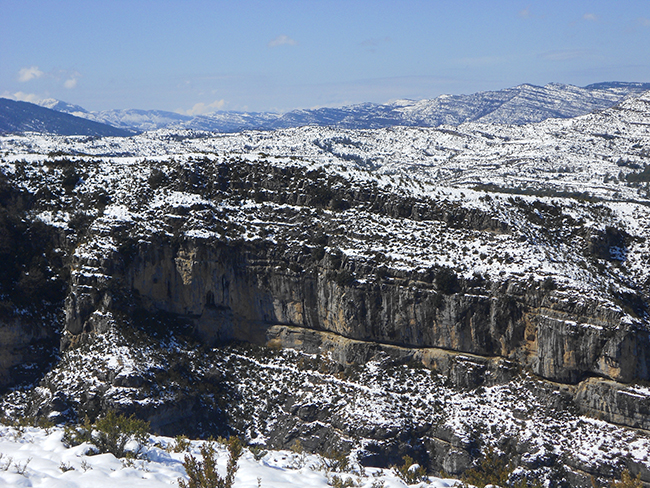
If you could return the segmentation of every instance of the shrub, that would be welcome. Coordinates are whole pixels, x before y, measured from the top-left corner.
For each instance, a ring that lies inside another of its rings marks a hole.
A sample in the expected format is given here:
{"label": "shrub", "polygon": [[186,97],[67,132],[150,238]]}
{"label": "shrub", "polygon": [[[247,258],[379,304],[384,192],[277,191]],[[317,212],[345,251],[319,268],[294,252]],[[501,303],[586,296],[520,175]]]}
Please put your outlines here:
{"label": "shrub", "polygon": [[251,445],[253,446],[249,446],[249,450],[253,454],[255,461],[259,461],[263,458],[268,454],[268,451],[257,445]]}
{"label": "shrub", "polygon": [[439,292],[446,295],[450,295],[458,292],[460,287],[459,281],[457,276],[455,272],[451,269],[446,267],[442,267],[436,274],[435,279],[435,284]]}
{"label": "shrub", "polygon": [[191,443],[187,437],[183,435],[178,435],[175,439],[174,444],[170,445],[167,449],[169,452],[180,453],[189,450]]}
{"label": "shrub", "polygon": [[186,455],[184,459],[183,464],[189,479],[188,481],[181,478],[178,479],[179,488],[232,488],[238,466],[238,460],[242,453],[242,444],[238,437],[231,437],[228,441],[229,458],[225,477],[221,477],[217,470],[217,453],[213,442],[208,442],[199,448],[204,461],[199,461],[192,455]]}
{"label": "shrub", "polygon": [[509,477],[513,470],[505,456],[499,455],[491,446],[486,452],[480,463],[475,467],[466,471],[462,480],[479,488],[482,488],[490,484],[504,487],[508,485]]}
{"label": "shrub", "polygon": [[643,484],[640,478],[640,472],[636,477],[632,477],[631,473],[627,469],[622,472],[621,481],[614,481],[610,483],[610,488],[642,488]]}
{"label": "shrub", "polygon": [[153,168],[148,178],[148,182],[151,188],[155,190],[167,183],[167,177],[164,172],[157,168]]}
{"label": "shrub", "polygon": [[324,470],[328,472],[346,472],[350,470],[349,459],[346,453],[332,448],[323,456],[321,456],[321,465]]}
{"label": "shrub", "polygon": [[311,254],[313,259],[317,261],[321,261],[324,258],[325,254],[325,248],[322,246],[318,246],[311,249]]}
{"label": "shrub", "polygon": [[404,465],[397,467],[398,466],[393,467],[394,472],[408,485],[416,484],[422,481],[427,481],[426,471],[424,467],[414,462],[414,460],[409,456],[407,455],[403,457]]}
{"label": "shrub", "polygon": [[66,193],[71,193],[81,179],[81,176],[77,173],[75,169],[71,167],[64,169],[61,184],[64,189],[65,189]]}
{"label": "shrub", "polygon": [[555,290],[557,286],[555,281],[553,277],[552,276],[548,276],[543,280],[542,285],[542,289],[545,291],[550,291]]}
{"label": "shrub", "polygon": [[93,442],[101,452],[109,452],[119,458],[124,457],[127,453],[125,447],[128,442],[132,440],[136,441],[138,446],[136,450],[133,454],[137,457],[148,438],[149,422],[138,419],[133,415],[128,418],[122,414],[118,415],[113,411],[109,411],[106,416],[95,423],[96,434],[93,431]]}
{"label": "shrub", "polygon": [[62,439],[62,441],[67,447],[79,445],[83,443],[92,443],[92,437],[93,427],[88,417],[86,417],[83,424],[75,426],[66,426],[64,432]]}
{"label": "shrub", "polygon": [[306,458],[307,454],[303,447],[300,439],[296,439],[292,444],[291,449],[294,453],[298,455],[298,462],[297,467],[299,469],[305,466],[306,462]]}
{"label": "shrub", "polygon": [[485,453],[480,463],[475,467],[466,471],[463,477],[464,484],[460,486],[466,487],[468,483],[479,488],[483,488],[488,485],[494,485],[506,488],[542,488],[542,484],[540,480],[531,480],[524,476],[517,479],[511,479],[513,473],[516,465],[508,460],[506,456],[498,454],[493,447],[489,447]]}
{"label": "shrub", "polygon": [[328,478],[328,485],[329,485],[335,488],[349,488],[357,486],[352,478],[348,477],[344,479],[341,477],[335,475]]}
{"label": "shrub", "polygon": [[343,287],[352,285],[355,281],[354,275],[349,270],[343,269],[335,273],[334,280],[338,286]]}
{"label": "shrub", "polygon": [[[98,453],[110,453],[119,458],[127,456],[138,457],[148,438],[149,422],[138,419],[133,415],[127,417],[122,414],[118,415],[113,411],[109,411],[104,417],[91,424],[88,417],[82,425],[66,429],[63,440],[67,445],[76,445],[86,442],[94,444]],[[137,444],[136,451],[127,451],[126,444],[134,440]]]}

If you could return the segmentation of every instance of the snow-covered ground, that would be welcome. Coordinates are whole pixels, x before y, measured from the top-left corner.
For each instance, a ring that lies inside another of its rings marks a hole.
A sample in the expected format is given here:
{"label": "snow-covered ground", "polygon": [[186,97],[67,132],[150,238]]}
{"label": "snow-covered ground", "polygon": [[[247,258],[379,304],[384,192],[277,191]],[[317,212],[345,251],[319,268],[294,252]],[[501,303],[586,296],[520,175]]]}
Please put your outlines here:
{"label": "snow-covered ground", "polygon": [[[114,488],[117,484],[126,487],[167,487],[177,484],[179,478],[187,479],[182,462],[187,452],[176,453],[166,448],[175,444],[172,438],[152,436],[144,451],[143,459],[134,460],[118,459],[111,454],[91,455],[91,445],[85,444],[69,448],[61,441],[64,433],[62,428],[43,429],[34,427],[18,428],[0,426],[0,486],[58,488]],[[391,471],[368,468],[359,472],[358,468],[349,473],[328,473],[320,468],[321,458],[314,455],[303,455],[288,451],[270,451],[260,458],[246,448],[240,460],[234,486],[238,488],[258,487],[275,488],[306,487],[330,487],[334,476],[353,479],[354,486],[365,488],[398,488],[408,486]],[[457,480],[432,478],[428,481],[411,486],[422,488],[440,488],[454,486]],[[220,473],[225,474],[227,455],[225,447],[218,446]],[[191,441],[190,453],[200,458],[199,450],[202,441]]]}

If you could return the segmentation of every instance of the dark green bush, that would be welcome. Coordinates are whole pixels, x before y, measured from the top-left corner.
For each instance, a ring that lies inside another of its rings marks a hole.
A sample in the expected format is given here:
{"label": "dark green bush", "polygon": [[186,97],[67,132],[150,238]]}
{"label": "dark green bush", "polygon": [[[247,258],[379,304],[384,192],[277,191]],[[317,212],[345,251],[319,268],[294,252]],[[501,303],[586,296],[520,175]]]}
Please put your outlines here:
{"label": "dark green bush", "polygon": [[132,440],[136,441],[138,446],[136,450],[132,453],[137,457],[148,438],[149,422],[138,419],[133,415],[127,417],[122,414],[118,415],[113,411],[109,411],[105,417],[96,421],[95,426],[96,432],[93,432],[93,442],[101,452],[109,452],[119,458],[123,457],[128,454],[125,448],[126,444]]}
{"label": "dark green bush", "polygon": [[[133,415],[127,417],[122,414],[118,415],[113,411],[109,411],[106,416],[98,420],[92,425],[88,419],[82,425],[66,429],[63,440],[67,445],[76,445],[86,442],[94,444],[98,453],[110,453],[119,458],[128,457],[138,457],[148,438],[149,422],[138,419]],[[135,441],[137,445],[136,451],[126,451],[126,444],[131,441]]]}
{"label": "dark green bush", "polygon": [[353,273],[345,269],[343,269],[335,273],[334,280],[338,285],[342,287],[351,285],[355,280]]}
{"label": "dark green bush", "polygon": [[458,278],[456,274],[453,270],[449,268],[443,267],[436,273],[435,280],[435,284],[438,290],[443,294],[448,295],[456,293],[460,290],[460,286]]}
{"label": "dark green bush", "polygon": [[513,470],[507,458],[503,455],[499,455],[491,446],[486,452],[478,465],[466,471],[463,477],[463,481],[479,488],[483,488],[487,485],[497,485],[503,487],[508,486],[509,477]]}
{"label": "dark green bush", "polygon": [[68,167],[63,171],[62,180],[61,182],[62,186],[66,191],[66,193],[70,193],[77,185],[81,178],[80,176],[73,167]]}
{"label": "dark green bush", "polygon": [[336,449],[331,449],[322,456],[321,461],[322,465],[326,471],[331,472],[346,472],[350,470],[349,459],[347,454],[343,451],[335,450]]}
{"label": "dark green bush", "polygon": [[466,471],[463,477],[464,484],[462,486],[466,487],[467,484],[482,488],[488,485],[494,485],[506,488],[540,488],[543,486],[540,480],[536,479],[529,479],[526,477],[513,477],[512,474],[517,466],[504,454],[498,454],[494,448],[489,447],[478,465]]}
{"label": "dark green bush", "polygon": [[164,185],[167,181],[167,177],[164,172],[157,168],[153,168],[148,178],[148,182],[151,188],[155,190]]}
{"label": "dark green bush", "polygon": [[403,465],[398,467],[396,466],[393,467],[394,472],[408,485],[416,484],[423,481],[427,481],[426,469],[422,466],[416,464],[410,456],[407,455],[403,457]]}
{"label": "dark green bush", "polygon": [[242,444],[239,438],[235,437],[231,437],[228,441],[228,445],[229,457],[227,465],[226,476],[222,477],[217,470],[217,453],[213,442],[206,442],[200,449],[204,461],[199,461],[192,455],[186,455],[184,459],[183,464],[189,479],[188,481],[181,478],[178,479],[178,484],[180,488],[232,488],[238,466],[238,461],[242,453]]}

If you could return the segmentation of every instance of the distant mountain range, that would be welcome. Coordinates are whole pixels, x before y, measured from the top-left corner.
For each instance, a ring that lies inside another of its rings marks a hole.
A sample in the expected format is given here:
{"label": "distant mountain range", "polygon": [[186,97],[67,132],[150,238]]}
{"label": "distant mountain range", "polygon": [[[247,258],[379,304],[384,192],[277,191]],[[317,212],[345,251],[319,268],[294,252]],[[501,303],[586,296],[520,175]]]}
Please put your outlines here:
{"label": "distant mountain range", "polygon": [[[337,108],[304,109],[291,111],[283,114],[266,112],[262,113],[223,111],[197,116],[190,116],[159,110],[114,110],[90,112],[79,106],[53,99],[46,99],[39,103],[41,111],[36,110],[36,105],[19,102],[7,105],[5,98],[0,108],[0,131],[25,131],[30,130],[63,134],[77,133],[95,135],[131,135],[132,133],[165,128],[202,130],[230,133],[245,130],[269,130],[310,125],[357,129],[368,129],[395,126],[437,127],[444,124],[457,125],[467,122],[478,122],[519,125],[537,122],[550,118],[569,118],[608,108],[628,97],[650,90],[650,83],[607,82],[589,85],[585,87],[553,83],[541,87],[527,84],[496,91],[488,91],[467,95],[442,95],[437,98],[417,101],[399,100],[384,104],[365,103]],[[50,109],[55,112],[80,119],[73,123],[73,118],[60,119],[42,109]],[[102,125],[84,125],[84,120]],[[46,123],[47,117],[52,117],[51,126]],[[114,129],[121,130],[120,134],[109,132]]]}

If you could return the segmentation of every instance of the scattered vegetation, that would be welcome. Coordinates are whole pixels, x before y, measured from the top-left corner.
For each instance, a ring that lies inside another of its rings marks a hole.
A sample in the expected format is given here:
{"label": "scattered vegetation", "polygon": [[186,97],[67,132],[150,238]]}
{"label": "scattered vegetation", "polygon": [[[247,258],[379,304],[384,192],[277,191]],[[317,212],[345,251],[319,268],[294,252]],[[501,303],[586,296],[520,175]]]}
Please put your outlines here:
{"label": "scattered vegetation", "polygon": [[5,472],[12,468],[17,474],[22,475],[26,474],[27,467],[31,461],[33,459],[31,458],[26,459],[23,463],[16,461],[10,456],[5,457],[4,453],[0,453],[0,470]]}
{"label": "scattered vegetation", "polygon": [[518,478],[513,476],[516,465],[504,454],[500,454],[493,447],[489,447],[485,452],[478,464],[464,473],[463,478],[464,486],[471,485],[481,488],[491,485],[498,486],[504,488],[524,488],[529,487],[538,488],[542,488],[542,483],[538,480],[529,480],[525,477]]}
{"label": "scattered vegetation", "polygon": [[626,180],[631,183],[646,182],[650,182],[650,166],[647,166],[641,171],[627,173]]}
{"label": "scattered vegetation", "polygon": [[341,450],[329,449],[321,458],[321,468],[327,472],[346,472],[350,470],[349,456]]}
{"label": "scattered vegetation", "polygon": [[178,435],[175,439],[173,444],[169,445],[167,449],[169,452],[180,453],[188,451],[191,446],[191,442],[187,436],[182,435]]}

